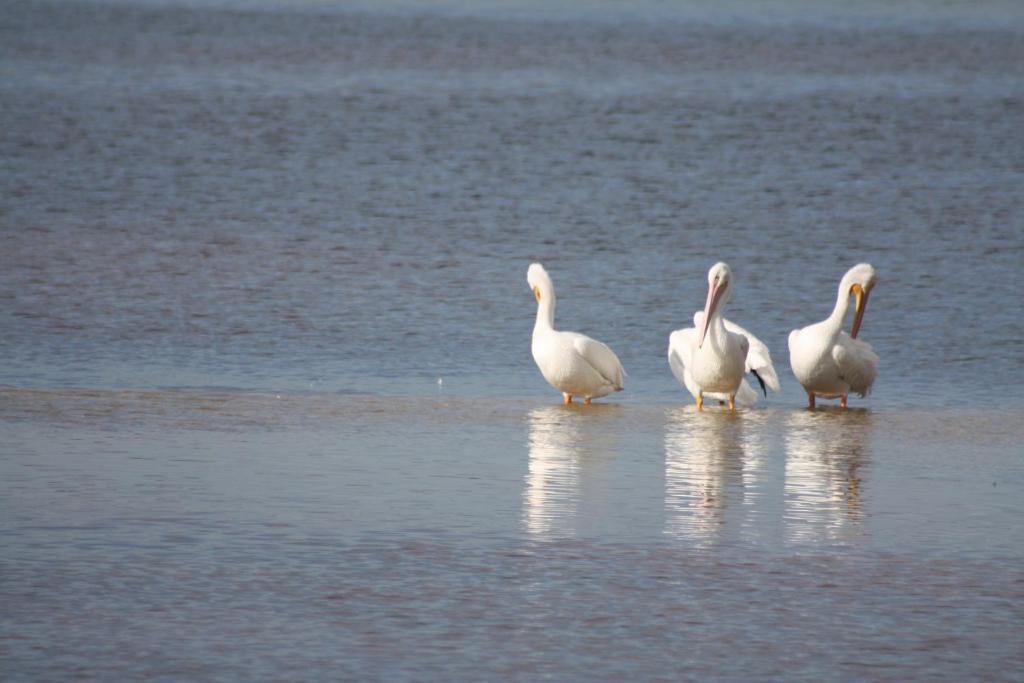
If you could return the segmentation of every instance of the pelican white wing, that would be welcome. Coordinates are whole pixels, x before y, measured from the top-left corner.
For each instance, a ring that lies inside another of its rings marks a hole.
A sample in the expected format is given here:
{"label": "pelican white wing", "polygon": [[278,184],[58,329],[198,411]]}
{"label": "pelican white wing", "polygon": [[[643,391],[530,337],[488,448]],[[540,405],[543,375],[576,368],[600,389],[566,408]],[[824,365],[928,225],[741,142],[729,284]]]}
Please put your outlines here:
{"label": "pelican white wing", "polygon": [[615,391],[620,391],[623,387],[623,379],[625,372],[616,354],[605,344],[582,334],[575,333],[571,333],[573,346],[579,356],[610,384]]}
{"label": "pelican white wing", "polygon": [[780,388],[779,380],[773,365],[768,347],[755,336],[744,328],[726,319],[724,321],[726,329],[730,332],[741,335],[747,339],[749,346],[746,357],[745,372],[756,372],[766,386],[774,392],[778,392]]}
{"label": "pelican white wing", "polygon": [[838,369],[840,378],[849,385],[850,391],[864,397],[869,393],[876,378],[879,356],[875,354],[870,344],[861,340],[852,338],[844,332],[840,332],[832,349],[832,357]]}
{"label": "pelican white wing", "polygon": [[692,352],[698,342],[698,332],[696,328],[686,328],[671,332],[668,350],[668,360],[673,374],[679,382],[695,397],[700,394],[700,389],[694,381],[688,370],[692,362]]}

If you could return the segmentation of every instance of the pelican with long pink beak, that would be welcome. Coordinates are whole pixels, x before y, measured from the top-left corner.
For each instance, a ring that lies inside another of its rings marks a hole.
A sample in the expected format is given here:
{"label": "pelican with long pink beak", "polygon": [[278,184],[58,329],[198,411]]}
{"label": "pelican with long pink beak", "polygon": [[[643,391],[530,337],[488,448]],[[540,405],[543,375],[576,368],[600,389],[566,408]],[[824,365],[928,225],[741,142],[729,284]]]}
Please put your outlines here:
{"label": "pelican with long pink beak", "polygon": [[[841,280],[835,305],[831,315],[823,321],[792,331],[788,340],[791,367],[795,376],[807,393],[809,409],[815,409],[816,398],[839,398],[841,407],[846,408],[849,393],[855,393],[863,397],[869,393],[876,378],[878,358],[870,344],[856,338],[861,327],[869,296],[877,281],[875,269],[869,264],[861,263],[850,269]],[[856,302],[850,335],[841,329],[848,309],[851,296]]]}
{"label": "pelican with long pink beak", "polygon": [[724,318],[722,312],[731,295],[732,287],[732,274],[727,264],[719,261],[708,272],[708,293],[704,310],[694,314],[694,327],[677,330],[670,335],[668,358],[673,373],[679,381],[695,398],[698,410],[702,410],[705,398],[728,402],[729,410],[734,410],[737,402],[748,405],[757,401],[757,393],[746,380],[745,376],[748,371],[757,378],[763,393],[767,395],[766,387],[778,392],[779,382],[767,347],[748,331]]}

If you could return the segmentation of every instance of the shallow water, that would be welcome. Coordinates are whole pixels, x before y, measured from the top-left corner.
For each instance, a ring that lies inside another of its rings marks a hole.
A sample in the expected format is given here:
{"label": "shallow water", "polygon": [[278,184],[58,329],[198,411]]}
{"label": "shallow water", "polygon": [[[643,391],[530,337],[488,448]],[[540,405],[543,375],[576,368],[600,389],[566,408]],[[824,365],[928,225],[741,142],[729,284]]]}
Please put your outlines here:
{"label": "shallow water", "polygon": [[671,405],[564,407],[540,399],[493,402],[448,398],[188,392],[8,390],[0,394],[3,424],[3,632],[7,670],[17,678],[217,677],[275,679],[302,676],[374,677],[743,678],[1014,679],[1021,663],[1022,535],[1019,411],[899,410],[806,411],[773,408],[734,415]]}
{"label": "shallow water", "polygon": [[[1015,3],[724,5],[641,3],[628,18],[616,7],[576,2],[353,6],[149,2],[18,2],[0,16],[0,587],[0,662],[6,679],[498,679],[759,679],[1016,680],[1024,666],[1024,549],[1022,257],[1024,253],[1024,17]],[[784,388],[752,411],[696,413],[664,362],[667,336],[704,303],[706,269],[719,258],[730,262],[738,283],[728,314],[770,345]],[[880,271],[861,334],[883,357],[874,395],[810,414],[787,367],[786,334],[829,313],[842,271],[864,259]],[[549,266],[559,295],[558,325],[607,340],[630,372],[626,391],[589,408],[563,408],[534,368],[528,346],[535,308],[524,274],[535,258]]]}

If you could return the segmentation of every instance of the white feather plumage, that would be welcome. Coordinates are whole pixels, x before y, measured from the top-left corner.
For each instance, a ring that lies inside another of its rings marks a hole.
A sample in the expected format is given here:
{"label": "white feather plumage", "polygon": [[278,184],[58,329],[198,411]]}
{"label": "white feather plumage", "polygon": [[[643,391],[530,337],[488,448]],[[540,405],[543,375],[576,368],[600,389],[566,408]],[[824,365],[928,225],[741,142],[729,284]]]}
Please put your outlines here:
{"label": "white feather plumage", "polygon": [[841,398],[844,404],[848,394],[855,393],[863,397],[870,393],[877,374],[878,356],[869,344],[860,339],[855,339],[841,329],[852,296],[858,296],[859,319],[862,315],[867,299],[877,280],[874,268],[868,264],[859,264],[848,270],[841,280],[833,313],[825,320],[791,332],[788,339],[791,367],[795,376],[808,394],[809,404],[813,406],[815,397]]}
{"label": "white feather plumage", "polygon": [[528,281],[538,300],[537,316],[533,332],[531,348],[534,359],[544,378],[554,387],[562,392],[567,403],[575,396],[582,396],[588,404],[590,399],[605,396],[613,392],[622,390],[625,373],[617,356],[608,346],[583,334],[554,330],[555,295],[553,283],[546,271],[539,263],[533,263],[528,270]]}
{"label": "white feather plumage", "polygon": [[[708,272],[709,294],[706,310],[694,313],[694,327],[677,330],[670,335],[668,354],[669,365],[678,381],[700,402],[705,398],[727,400],[731,397],[742,405],[750,405],[756,402],[758,394],[745,378],[747,372],[756,371],[768,389],[778,392],[780,385],[767,346],[747,330],[723,317],[721,311],[731,294],[731,272],[726,264],[718,263]],[[700,337],[705,315],[710,315],[703,346]]]}

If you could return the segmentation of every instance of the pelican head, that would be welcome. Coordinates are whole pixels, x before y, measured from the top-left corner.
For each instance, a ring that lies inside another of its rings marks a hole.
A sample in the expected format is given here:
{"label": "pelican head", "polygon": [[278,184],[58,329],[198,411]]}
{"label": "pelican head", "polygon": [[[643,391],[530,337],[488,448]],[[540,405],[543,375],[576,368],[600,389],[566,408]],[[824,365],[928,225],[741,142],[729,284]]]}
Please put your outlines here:
{"label": "pelican head", "polygon": [[719,262],[712,266],[707,275],[709,288],[703,316],[703,322],[699,339],[698,348],[702,347],[712,316],[721,309],[728,300],[731,292],[731,270],[725,262]]}
{"label": "pelican head", "polygon": [[853,267],[844,275],[840,285],[840,295],[846,297],[855,296],[855,312],[853,324],[851,331],[851,338],[856,338],[860,328],[870,293],[877,281],[876,271],[870,264],[862,263]]}
{"label": "pelican head", "polygon": [[534,263],[529,266],[527,276],[527,280],[538,302],[547,301],[554,302],[554,288],[552,280],[543,266],[539,263]]}

